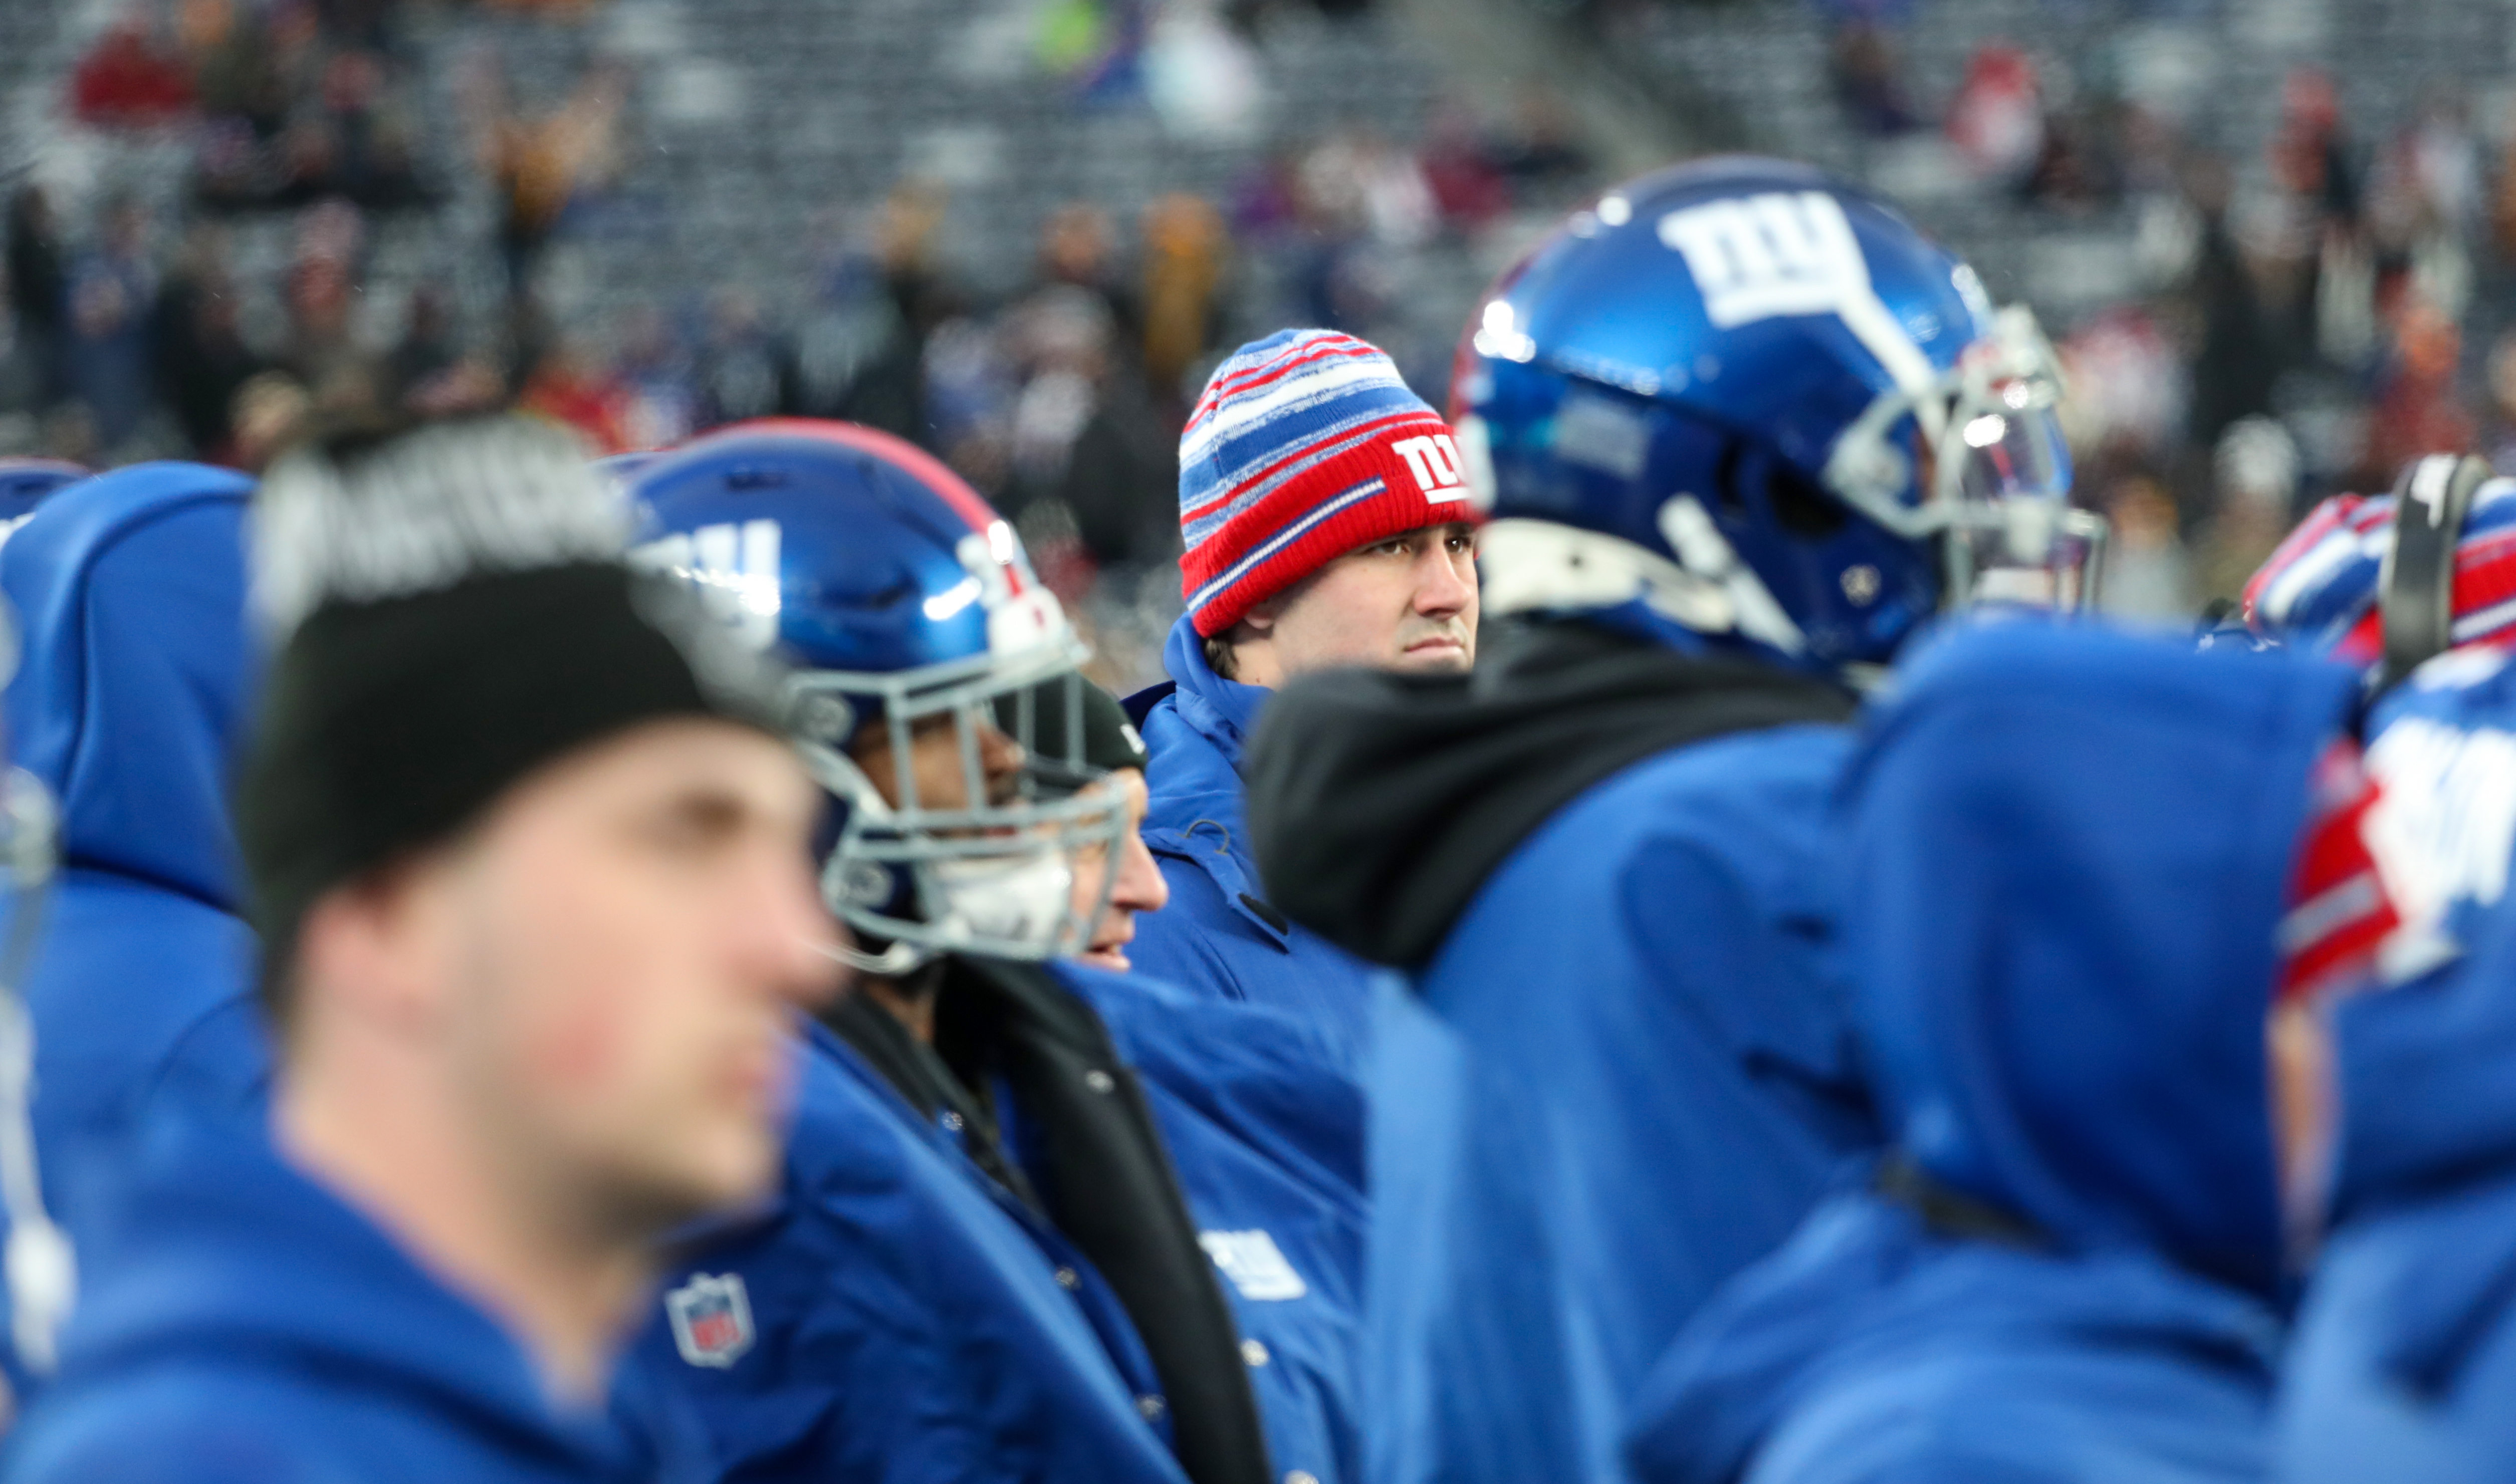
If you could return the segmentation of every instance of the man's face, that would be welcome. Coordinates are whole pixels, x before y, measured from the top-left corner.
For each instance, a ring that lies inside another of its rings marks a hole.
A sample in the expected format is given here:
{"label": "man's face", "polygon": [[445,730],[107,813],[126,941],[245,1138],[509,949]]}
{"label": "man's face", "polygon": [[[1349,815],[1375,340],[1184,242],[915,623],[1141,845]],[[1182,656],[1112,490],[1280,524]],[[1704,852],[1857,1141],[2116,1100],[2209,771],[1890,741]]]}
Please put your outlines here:
{"label": "man's face", "polygon": [[[1026,756],[1024,748],[986,719],[964,718],[974,745],[966,753],[952,713],[937,713],[911,721],[907,768],[917,806],[929,810],[959,810],[981,804],[1005,804],[1016,796]],[[860,729],[849,749],[852,759],[893,808],[904,806],[899,757],[889,723],[875,720]],[[972,799],[968,764],[969,753],[975,753],[983,799]]]}
{"label": "man's face", "polygon": [[2337,1144],[2339,1110],[2334,1051],[2328,1027],[2318,1006],[2288,1001],[2274,1008],[2266,1024],[2273,1126],[2284,1208],[2292,1234],[2313,1233],[2321,1223],[2324,1203],[2329,1192]]}
{"label": "man's face", "polygon": [[1421,528],[1341,556],[1253,616],[1253,628],[1263,624],[1273,660],[1243,679],[1270,685],[1315,670],[1353,666],[1407,671],[1464,671],[1472,666],[1479,609],[1474,526],[1456,523]]}
{"label": "man's face", "polygon": [[[1133,967],[1124,950],[1135,934],[1136,915],[1162,910],[1169,896],[1167,883],[1140,834],[1149,805],[1148,784],[1140,768],[1115,769],[1099,787],[1122,791],[1126,799],[1126,826],[1114,852],[1106,847],[1076,851],[1072,908],[1079,919],[1100,908],[1086,951],[1076,956],[1081,961],[1123,973]],[[1104,880],[1110,880],[1108,903],[1101,903]]]}
{"label": "man's face", "polygon": [[815,893],[808,849],[818,794],[784,744],[730,723],[692,719],[653,721],[548,766],[515,787],[450,855],[447,907],[454,1065],[503,1140],[555,1180],[579,1180],[590,1206],[651,1226],[760,1198],[773,1189],[780,1159],[796,1010],[838,988],[831,927]]}

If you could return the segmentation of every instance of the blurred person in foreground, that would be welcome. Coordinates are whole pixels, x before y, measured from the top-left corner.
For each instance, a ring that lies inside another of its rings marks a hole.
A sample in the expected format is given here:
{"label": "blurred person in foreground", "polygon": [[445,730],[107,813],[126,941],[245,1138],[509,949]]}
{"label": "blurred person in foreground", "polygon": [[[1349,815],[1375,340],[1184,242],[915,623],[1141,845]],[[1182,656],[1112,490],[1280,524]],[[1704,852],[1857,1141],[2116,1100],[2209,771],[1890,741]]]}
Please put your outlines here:
{"label": "blurred person in foreground", "polygon": [[172,1101],[240,1111],[263,1092],[271,1055],[253,988],[256,954],[228,792],[245,739],[257,662],[246,614],[245,515],[253,483],[229,470],[160,462],[87,478],[62,465],[46,471],[59,485],[0,547],[0,587],[21,623],[20,667],[5,694],[17,759],[54,798],[63,863],[42,902],[43,924],[22,988],[35,1034],[33,1134],[46,1202],[82,1253],[82,1282],[108,1282],[86,1216],[129,1162],[131,1133]]}
{"label": "blurred person in foreground", "polygon": [[607,1411],[612,1354],[652,1281],[657,1237],[694,1217],[758,1200],[774,1186],[794,1010],[829,989],[835,946],[803,864],[814,811],[810,779],[776,731],[775,680],[622,560],[623,515],[571,440],[540,424],[494,418],[416,429],[348,428],[282,458],[263,485],[253,530],[255,608],[277,647],[236,806],[278,1064],[268,1118],[183,1117],[151,1130],[95,1249],[108,1275],[84,1296],[60,1373],[11,1442],[10,1480],[621,1479],[677,1476],[671,1458],[644,1454]]}
{"label": "blurred person in foreground", "polygon": [[[1725,1285],[1659,1362],[1635,1408],[1632,1473],[1647,1484],[1866,1484],[1925,1479],[1953,1484],[2242,1484],[2265,1478],[2285,1307],[2310,1252],[2332,1121],[2318,1026],[2330,998],[2361,985],[2396,920],[2362,836],[2373,798],[2356,743],[2357,675],[2308,656],[2192,651],[2187,641],[2022,620],[1962,628],[1900,666],[1894,694],[1871,707],[1842,787],[1843,949],[1894,1149],[1866,1188],[1835,1195],[1782,1249]],[[2359,1478],[2432,1477],[2376,1468]]]}
{"label": "blurred person in foreground", "polygon": [[1271,906],[1259,882],[1243,806],[1243,753],[1275,690],[1305,673],[1353,665],[1427,674],[1464,672],[1475,660],[1479,605],[1474,522],[1462,460],[1447,424],[1406,387],[1386,355],[1368,344],[1330,330],[1288,330],[1243,347],[1214,371],[1179,442],[1183,613],[1162,651],[1169,681],[1129,698],[1150,749],[1151,809],[1145,833],[1171,886],[1172,906],[1143,927],[1135,955],[1146,969],[1194,993],[1282,1010],[1312,1024],[1325,1053],[1345,1064],[1359,1059],[1369,1015],[1369,969]]}
{"label": "blurred person in foreground", "polygon": [[[795,738],[832,801],[820,840],[825,903],[857,932],[858,988],[811,1027],[798,1115],[778,1201],[692,1242],[638,1355],[650,1396],[687,1398],[704,1422],[718,1479],[1077,1479],[1268,1484],[1277,1464],[1317,1474],[1331,1465],[1312,1350],[1237,1325],[1217,1266],[1249,1298],[1290,1306],[1313,1287],[1353,1314],[1361,1120],[1352,1089],[1323,1091],[1300,1027],[1239,1007],[1201,1007],[1116,973],[1165,890],[1133,833],[1131,790],[1093,762],[1126,746],[1119,724],[1082,705],[1081,647],[1006,522],[931,455],[868,428],[788,419],[728,430],[640,467],[628,489],[650,520],[641,557],[704,594],[738,642],[796,662]],[[1264,1431],[1256,1394],[1284,1379]],[[1304,1149],[1343,1133],[1342,1153],[1306,1159]],[[1315,1257],[1344,1222],[1341,1263]]]}
{"label": "blurred person in foreground", "polygon": [[1350,671],[1298,678],[1271,702],[1246,760],[1252,845],[1274,906],[1346,951],[1401,970],[1377,990],[1368,1078],[1373,1206],[1362,1387],[1376,1480],[1617,1480],[1627,1412],[1649,1366],[1720,1282],[1778,1244],[1877,1131],[1834,966],[1827,801],[1848,752],[1856,691],[1941,609],[1987,598],[2070,607],[2084,594],[2095,521],[2070,511],[2051,353],[2023,310],[1994,311],[1972,270],[1859,188],[1786,162],[1735,158],[1678,168],[1611,191],[1507,278],[1473,326],[1454,395],[1466,472],[1495,517],[1480,535],[1486,611],[1518,624],[1489,641],[1474,674]]}
{"label": "blurred person in foreground", "polygon": [[2516,1376],[2516,1089],[2507,1073],[2516,1040],[2516,914],[2504,890],[2516,846],[2516,480],[2490,477],[2479,460],[2431,459],[2415,464],[2392,496],[2338,496],[2316,508],[2246,590],[2246,623],[2257,636],[2346,661],[2381,689],[2366,724],[2368,769],[2382,791],[2367,831],[2403,920],[2375,989],[2331,1007],[2327,1082],[2341,1104],[2330,1169],[2329,1233],[2291,1337],[2278,1408],[2276,1477],[2307,1484],[2362,1479],[2488,1480],[2516,1471],[2516,1418],[2504,1404]]}

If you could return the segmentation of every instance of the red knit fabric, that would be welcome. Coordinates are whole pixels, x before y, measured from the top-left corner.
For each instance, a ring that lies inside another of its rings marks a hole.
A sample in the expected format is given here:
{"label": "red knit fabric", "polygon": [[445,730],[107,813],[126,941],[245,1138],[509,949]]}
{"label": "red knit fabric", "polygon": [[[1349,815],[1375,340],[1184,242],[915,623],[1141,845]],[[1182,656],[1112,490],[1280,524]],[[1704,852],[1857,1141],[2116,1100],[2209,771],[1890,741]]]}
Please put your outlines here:
{"label": "red knit fabric", "polygon": [[[1450,435],[1449,426],[1427,411],[1398,414],[1369,441],[1320,462],[1233,516],[1222,531],[1182,557],[1183,589],[1194,605],[1195,595],[1238,568],[1238,575],[1193,615],[1198,635],[1211,638],[1232,628],[1254,606],[1295,585],[1337,557],[1386,539],[1430,526],[1481,520],[1464,483],[1429,489],[1395,445],[1405,439]],[[1381,487],[1283,539],[1309,516],[1376,479]],[[1294,450],[1285,464],[1308,452]]]}

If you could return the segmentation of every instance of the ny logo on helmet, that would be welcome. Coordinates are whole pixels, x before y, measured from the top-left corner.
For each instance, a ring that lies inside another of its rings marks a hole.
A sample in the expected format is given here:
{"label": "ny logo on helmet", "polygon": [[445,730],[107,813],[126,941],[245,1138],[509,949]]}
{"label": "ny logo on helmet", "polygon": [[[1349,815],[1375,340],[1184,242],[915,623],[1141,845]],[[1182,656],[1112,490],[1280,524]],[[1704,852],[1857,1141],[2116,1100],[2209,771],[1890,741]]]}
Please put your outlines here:
{"label": "ny logo on helmet", "polygon": [[1464,499],[1469,494],[1463,479],[1463,466],[1454,440],[1449,434],[1434,434],[1398,440],[1391,445],[1393,451],[1404,458],[1428,503],[1436,504]]}
{"label": "ny logo on helmet", "polygon": [[674,533],[637,548],[630,556],[634,564],[687,582],[696,591],[709,614],[728,625],[749,649],[766,651],[776,639],[782,603],[780,568],[781,529],[776,521],[765,518],[701,526],[688,533]]}
{"label": "ny logo on helmet", "polygon": [[1870,294],[1870,278],[1857,236],[1838,200],[1823,191],[1778,192],[1709,202],[1669,213],[1658,222],[1657,235],[1664,244],[1680,253],[1704,301],[1707,316],[1715,328],[1727,328],[1775,316],[1835,312]]}

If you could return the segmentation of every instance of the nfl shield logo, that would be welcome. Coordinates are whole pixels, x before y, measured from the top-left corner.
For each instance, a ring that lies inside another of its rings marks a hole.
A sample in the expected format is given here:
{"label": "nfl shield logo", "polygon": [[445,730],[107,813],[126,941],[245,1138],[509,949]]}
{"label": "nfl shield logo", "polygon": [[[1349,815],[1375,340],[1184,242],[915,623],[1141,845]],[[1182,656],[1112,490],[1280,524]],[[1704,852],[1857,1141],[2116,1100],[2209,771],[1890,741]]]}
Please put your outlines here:
{"label": "nfl shield logo", "polygon": [[715,1275],[694,1274],[689,1283],[668,1293],[664,1301],[679,1352],[688,1364],[712,1368],[728,1368],[753,1345],[754,1329],[744,1282],[739,1274]]}

